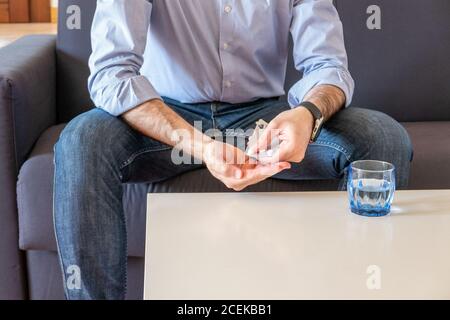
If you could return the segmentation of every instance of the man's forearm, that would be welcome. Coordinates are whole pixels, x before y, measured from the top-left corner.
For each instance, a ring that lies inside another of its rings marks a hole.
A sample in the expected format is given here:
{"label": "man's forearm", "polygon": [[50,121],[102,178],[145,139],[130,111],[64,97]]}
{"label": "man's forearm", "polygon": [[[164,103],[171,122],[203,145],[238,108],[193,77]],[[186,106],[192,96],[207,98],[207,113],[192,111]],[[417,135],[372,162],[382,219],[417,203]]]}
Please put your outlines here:
{"label": "man's forearm", "polygon": [[330,118],[344,106],[346,99],[345,95],[343,91],[337,87],[332,85],[319,85],[310,90],[310,92],[306,95],[304,100],[314,103],[321,111],[326,120],[330,119]]}
{"label": "man's forearm", "polygon": [[211,139],[197,130],[163,102],[156,99],[147,102],[133,109],[122,115],[122,118],[133,128],[142,134],[171,146],[176,146],[198,159],[203,160],[203,146],[211,141]]}

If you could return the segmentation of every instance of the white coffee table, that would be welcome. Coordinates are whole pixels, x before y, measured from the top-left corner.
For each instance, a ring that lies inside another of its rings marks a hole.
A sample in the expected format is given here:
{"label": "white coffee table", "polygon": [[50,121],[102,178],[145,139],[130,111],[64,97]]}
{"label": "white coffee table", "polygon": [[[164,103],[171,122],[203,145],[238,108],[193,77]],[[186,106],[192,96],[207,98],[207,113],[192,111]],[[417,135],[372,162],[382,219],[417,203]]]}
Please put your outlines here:
{"label": "white coffee table", "polygon": [[241,193],[219,194],[149,194],[148,208],[144,299],[392,299],[401,298],[450,299],[450,190],[437,191],[401,191],[396,193],[392,214],[382,218],[368,218],[349,213],[346,192],[303,193]]}

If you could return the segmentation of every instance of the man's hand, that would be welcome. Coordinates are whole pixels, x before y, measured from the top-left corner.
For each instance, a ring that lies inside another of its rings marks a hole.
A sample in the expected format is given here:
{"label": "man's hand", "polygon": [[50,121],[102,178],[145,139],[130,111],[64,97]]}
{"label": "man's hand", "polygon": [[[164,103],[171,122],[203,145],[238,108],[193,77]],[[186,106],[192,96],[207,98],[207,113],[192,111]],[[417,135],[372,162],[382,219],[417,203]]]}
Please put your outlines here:
{"label": "man's hand", "polygon": [[314,119],[311,113],[306,109],[301,107],[280,113],[277,117],[273,119],[258,140],[256,144],[250,147],[249,154],[256,154],[267,149],[271,146],[273,139],[278,138],[279,142],[279,149],[270,157],[264,157],[259,159],[260,162],[268,164],[276,163],[280,161],[287,162],[300,163],[303,159],[310,141],[314,125]]}
{"label": "man's hand", "polygon": [[[278,136],[279,142],[279,149],[270,157],[266,157],[260,158],[260,161],[266,163],[275,163],[281,161],[285,161],[297,163],[301,162],[305,156],[306,150],[309,144],[314,126],[314,116],[305,108],[299,107],[280,114],[270,122],[267,128],[255,144],[250,147],[249,154],[255,154],[267,150],[271,145],[274,138]],[[345,103],[346,99],[344,92],[338,87],[331,85],[319,85],[311,89],[305,97],[303,101],[309,101],[315,104],[320,110],[326,120],[330,119],[333,115],[341,109]]]}
{"label": "man's hand", "polygon": [[[243,151],[228,144],[216,141],[205,135],[200,132],[195,133],[196,129],[189,124],[182,118],[160,100],[152,100],[124,114],[122,117],[129,125],[143,134],[158,140],[169,145],[181,147],[181,149],[199,159],[202,159],[213,176],[220,180],[228,187],[238,191],[242,190],[248,186],[264,180],[278,173],[283,170],[290,168],[290,164],[285,162],[266,165],[252,163],[248,158]],[[176,130],[182,130],[189,133],[185,138],[180,141],[175,141],[172,139]]]}
{"label": "man's hand", "polygon": [[283,162],[271,164],[264,164],[256,163],[247,157],[243,151],[231,145],[217,141],[210,141],[204,148],[203,160],[211,174],[226,185],[227,187],[236,191],[240,191],[251,185],[258,183],[278,173],[291,167],[288,162]]}

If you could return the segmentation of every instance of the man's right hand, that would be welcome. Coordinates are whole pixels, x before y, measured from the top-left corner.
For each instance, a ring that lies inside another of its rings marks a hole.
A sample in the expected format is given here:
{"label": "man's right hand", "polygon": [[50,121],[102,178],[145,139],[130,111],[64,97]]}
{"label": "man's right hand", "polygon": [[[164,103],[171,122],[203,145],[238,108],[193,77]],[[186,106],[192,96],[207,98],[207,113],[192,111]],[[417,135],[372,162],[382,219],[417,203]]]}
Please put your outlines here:
{"label": "man's right hand", "polygon": [[227,187],[236,191],[240,191],[251,185],[258,183],[286,169],[290,169],[291,165],[287,162],[283,162],[272,164],[261,164],[251,159],[241,150],[231,145],[216,140],[212,140],[203,147],[203,160],[211,174],[226,185]]}

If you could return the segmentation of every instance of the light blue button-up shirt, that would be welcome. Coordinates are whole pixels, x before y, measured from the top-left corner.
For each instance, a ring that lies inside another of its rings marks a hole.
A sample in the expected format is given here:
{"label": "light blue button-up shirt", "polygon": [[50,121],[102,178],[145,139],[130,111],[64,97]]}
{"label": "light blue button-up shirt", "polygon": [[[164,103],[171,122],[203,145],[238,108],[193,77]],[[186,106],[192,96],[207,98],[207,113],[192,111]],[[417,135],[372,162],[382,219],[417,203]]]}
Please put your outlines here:
{"label": "light blue button-up shirt", "polygon": [[321,84],[336,85],[345,93],[348,106],[353,95],[354,83],[347,67],[347,57],[344,43],[342,26],[337,12],[330,0],[105,0],[98,0],[92,28],[92,43],[93,51],[89,63],[91,74],[88,85],[94,103],[111,114],[117,116],[149,100],[164,96],[186,103],[197,103],[218,101],[232,103],[248,102],[261,98],[285,95],[284,84],[288,55],[289,34],[293,36],[295,66],[303,76],[288,92],[288,101],[292,107],[297,106],[312,87]]}

